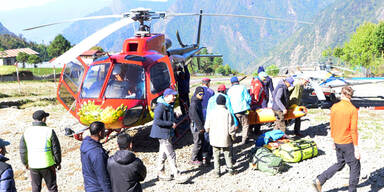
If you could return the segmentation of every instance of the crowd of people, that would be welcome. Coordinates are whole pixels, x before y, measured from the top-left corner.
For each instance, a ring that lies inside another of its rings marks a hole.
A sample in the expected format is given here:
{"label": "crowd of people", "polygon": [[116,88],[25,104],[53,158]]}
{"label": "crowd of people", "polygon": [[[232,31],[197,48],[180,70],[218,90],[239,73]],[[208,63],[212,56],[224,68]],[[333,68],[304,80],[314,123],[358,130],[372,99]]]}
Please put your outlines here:
{"label": "crowd of people", "polygon": [[[213,174],[217,179],[223,174],[220,169],[220,153],[223,153],[228,174],[233,175],[237,173],[233,166],[235,162],[232,145],[236,142],[236,132],[241,133],[241,140],[239,145],[243,145],[260,135],[260,125],[249,125],[248,117],[249,111],[268,107],[269,100],[272,99],[272,109],[276,117],[275,128],[286,132],[286,122],[284,118],[290,105],[300,104],[303,87],[308,81],[304,79],[295,80],[291,77],[283,78],[274,89],[271,78],[265,73],[263,68],[259,68],[258,76],[253,78],[250,89],[242,85],[237,77],[230,78],[231,87],[227,88],[224,84],[218,85],[217,93],[209,87],[211,80],[207,78],[202,79],[202,85],[195,88],[189,104],[189,91],[183,83],[179,92],[168,87],[157,100],[157,104],[154,110],[154,120],[149,136],[159,141],[157,165],[157,179],[167,181],[174,180],[181,184],[189,179],[177,166],[176,154],[171,141],[177,125],[174,109],[174,104],[179,94],[183,113],[190,116],[190,129],[193,140],[190,163],[194,166],[209,166],[212,159],[214,168]],[[96,121],[89,126],[90,135],[83,139],[80,149],[83,178],[85,191],[143,191],[140,182],[146,178],[147,170],[145,165],[132,151],[132,138],[127,134],[118,134],[117,141],[119,150],[110,157],[100,142],[105,136],[105,127],[104,123]],[[30,171],[33,192],[41,191],[43,178],[49,191],[58,191],[56,179],[56,170],[61,170],[61,146],[54,130],[45,124],[49,114],[41,109],[33,113],[34,121],[31,126],[26,128],[20,141],[20,158],[25,167]],[[351,168],[350,191],[355,191],[360,172],[360,158],[357,141],[357,109],[349,102],[354,92],[350,87],[343,87],[341,101],[333,106],[331,110],[331,136],[334,140],[338,162],[316,178],[313,183],[317,190],[321,192],[321,186],[347,163]],[[7,141],[0,139],[0,191],[16,191],[12,167],[4,161],[9,160],[5,157]],[[300,137],[300,119],[295,119],[294,133]],[[165,172],[165,160],[169,162],[171,174]],[[189,79],[189,73],[185,70],[182,78]]]}

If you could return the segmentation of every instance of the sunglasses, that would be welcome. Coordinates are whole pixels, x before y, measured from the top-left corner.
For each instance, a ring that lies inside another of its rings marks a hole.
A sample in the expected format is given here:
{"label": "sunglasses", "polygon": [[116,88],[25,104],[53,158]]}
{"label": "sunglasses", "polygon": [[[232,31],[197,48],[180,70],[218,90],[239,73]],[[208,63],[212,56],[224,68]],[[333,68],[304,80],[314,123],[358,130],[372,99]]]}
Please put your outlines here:
{"label": "sunglasses", "polygon": [[198,93],[199,96],[203,96],[205,94],[203,93]]}

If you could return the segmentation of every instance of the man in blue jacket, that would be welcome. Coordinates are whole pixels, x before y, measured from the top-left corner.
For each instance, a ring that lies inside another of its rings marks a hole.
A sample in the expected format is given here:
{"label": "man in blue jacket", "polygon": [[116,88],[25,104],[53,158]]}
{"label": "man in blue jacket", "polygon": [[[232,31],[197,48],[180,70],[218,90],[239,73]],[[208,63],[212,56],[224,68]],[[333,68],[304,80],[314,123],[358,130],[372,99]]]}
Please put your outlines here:
{"label": "man in blue jacket", "polygon": [[171,141],[171,135],[176,127],[176,121],[174,115],[173,109],[173,105],[176,99],[177,92],[171,88],[167,88],[163,93],[163,96],[158,98],[156,107],[154,111],[154,117],[153,124],[151,129],[150,136],[152,138],[158,139],[159,143],[158,162],[158,180],[169,180],[173,179],[165,174],[165,160],[168,159],[173,174],[173,178],[178,182],[181,183],[185,182],[188,178],[182,176],[176,165],[176,154],[173,148]]}
{"label": "man in blue jacket", "polygon": [[239,84],[239,79],[235,76],[230,79],[232,85],[230,89],[228,90],[227,94],[230,99],[231,104],[234,113],[239,122],[239,125],[241,125],[242,131],[242,140],[241,144],[245,144],[248,138],[249,130],[248,115],[250,108],[251,101],[251,97],[248,91],[245,86]]}
{"label": "man in blue jacket", "polygon": [[104,123],[96,121],[91,124],[89,128],[91,136],[85,137],[82,143],[80,148],[81,156],[82,170],[84,181],[84,185],[85,191],[90,192],[94,192],[98,191],[109,192],[111,191],[111,184],[109,176],[107,170],[107,165],[108,155],[100,142],[100,140],[104,138],[105,134],[105,128]]}
{"label": "man in blue jacket", "polygon": [[9,160],[9,159],[5,157],[5,155],[7,152],[5,146],[9,145],[10,143],[1,139],[0,140],[0,192],[16,192],[14,177],[13,171],[11,165],[5,162]]}

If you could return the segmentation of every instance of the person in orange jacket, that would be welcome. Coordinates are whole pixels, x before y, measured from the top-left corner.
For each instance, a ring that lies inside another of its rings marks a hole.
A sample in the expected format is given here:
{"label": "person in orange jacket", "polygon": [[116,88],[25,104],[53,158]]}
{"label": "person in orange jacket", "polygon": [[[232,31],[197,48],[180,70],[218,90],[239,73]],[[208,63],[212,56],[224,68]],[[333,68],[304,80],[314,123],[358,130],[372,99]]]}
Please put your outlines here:
{"label": "person in orange jacket", "polygon": [[347,164],[349,165],[350,169],[349,187],[348,192],[356,192],[356,188],[359,181],[361,167],[360,162],[360,152],[358,146],[358,111],[356,107],[352,104],[350,100],[353,95],[354,90],[348,86],[344,86],[341,91],[341,101],[333,105],[331,109],[331,120],[330,118],[331,136],[334,142],[333,146],[336,151],[337,162],[317,177],[313,182],[315,189],[320,192],[323,184],[329,179],[337,172],[341,170]]}

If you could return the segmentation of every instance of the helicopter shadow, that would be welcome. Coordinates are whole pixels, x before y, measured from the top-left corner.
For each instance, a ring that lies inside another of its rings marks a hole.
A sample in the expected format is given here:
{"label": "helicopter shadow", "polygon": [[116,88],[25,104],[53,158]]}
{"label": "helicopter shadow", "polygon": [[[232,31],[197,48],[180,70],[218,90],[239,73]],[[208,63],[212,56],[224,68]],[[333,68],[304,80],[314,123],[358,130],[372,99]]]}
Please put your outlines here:
{"label": "helicopter shadow", "polygon": [[322,123],[317,125],[311,126],[310,126],[306,129],[299,132],[304,136],[302,137],[309,136],[310,138],[314,138],[316,135],[321,136],[326,136],[328,135],[328,131],[327,131],[330,127],[330,123],[329,122],[325,123]]}
{"label": "helicopter shadow", "polygon": [[[384,172],[384,167],[379,169],[378,169],[371,173],[370,174],[368,179],[361,183],[357,185],[357,188],[365,187],[370,185],[370,189],[369,192],[373,192],[380,191],[384,188],[384,176],[383,178]],[[328,192],[348,191],[348,187],[346,186],[338,188],[337,188],[330,190],[326,191]]]}

